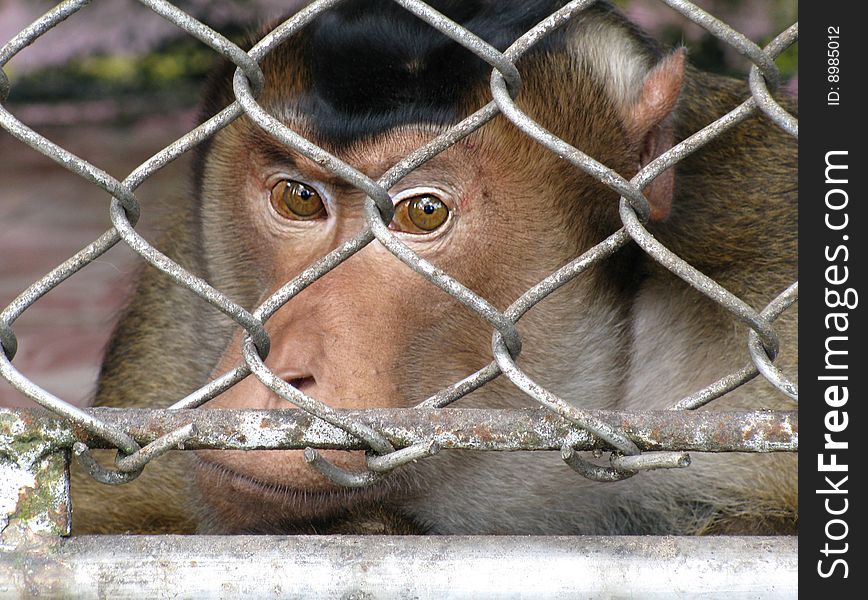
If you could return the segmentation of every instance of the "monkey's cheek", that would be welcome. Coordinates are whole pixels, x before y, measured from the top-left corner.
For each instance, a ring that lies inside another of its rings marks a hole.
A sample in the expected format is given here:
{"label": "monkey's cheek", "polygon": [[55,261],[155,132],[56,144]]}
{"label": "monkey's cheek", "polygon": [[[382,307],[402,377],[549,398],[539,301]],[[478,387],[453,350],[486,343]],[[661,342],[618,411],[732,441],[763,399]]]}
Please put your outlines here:
{"label": "monkey's cheek", "polygon": [[[202,499],[211,511],[235,524],[242,529],[260,529],[265,525],[327,518],[351,510],[380,495],[375,488],[359,492],[334,485],[304,461],[302,451],[227,451],[203,450],[195,452],[194,478]],[[321,451],[321,455],[344,469],[360,470],[365,468],[364,452]]]}

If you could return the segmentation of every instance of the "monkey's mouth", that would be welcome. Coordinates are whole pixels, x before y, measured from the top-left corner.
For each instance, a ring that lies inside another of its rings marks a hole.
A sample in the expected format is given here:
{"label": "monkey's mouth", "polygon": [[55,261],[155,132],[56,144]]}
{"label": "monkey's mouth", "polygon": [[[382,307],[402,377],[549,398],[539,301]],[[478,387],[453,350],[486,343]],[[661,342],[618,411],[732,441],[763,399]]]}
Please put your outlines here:
{"label": "monkey's mouth", "polygon": [[[200,510],[215,531],[280,534],[298,531],[311,524],[321,524],[365,511],[374,506],[382,506],[392,494],[395,484],[390,477],[364,488],[346,488],[335,485],[305,462],[302,450],[215,450],[194,450],[193,474],[200,501]],[[301,392],[316,397],[320,391],[317,386],[321,385],[313,373],[289,369],[276,373],[282,380]],[[365,468],[364,452],[360,451],[321,450],[322,456],[343,469],[360,470]],[[267,407],[287,406],[275,394],[267,398]],[[247,402],[253,404],[262,400],[262,393],[257,400]]]}
{"label": "monkey's mouth", "polygon": [[[266,528],[270,532],[279,533],[282,526],[276,523],[298,523],[336,516],[384,499],[390,486],[377,484],[364,488],[345,488],[327,484],[306,486],[290,477],[284,482],[263,479],[255,473],[243,472],[224,462],[212,460],[211,453],[230,454],[238,451],[198,451],[193,453],[195,457],[194,470],[195,480],[203,501],[219,513],[230,509],[232,513],[247,512],[242,521],[248,522],[248,527],[257,529]],[[270,453],[281,462],[292,463],[294,469],[310,469],[300,461],[301,451],[260,451]]]}

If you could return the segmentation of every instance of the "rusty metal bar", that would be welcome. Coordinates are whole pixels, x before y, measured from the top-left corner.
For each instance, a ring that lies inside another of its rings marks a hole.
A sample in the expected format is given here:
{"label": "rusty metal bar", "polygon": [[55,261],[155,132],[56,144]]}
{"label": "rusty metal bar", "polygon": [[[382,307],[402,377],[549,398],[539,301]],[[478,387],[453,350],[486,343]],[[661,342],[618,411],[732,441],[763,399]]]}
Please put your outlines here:
{"label": "rusty metal bar", "polygon": [[[543,408],[507,410],[451,409],[374,409],[339,412],[384,434],[395,446],[404,447],[434,439],[442,449],[511,450],[560,450],[565,444],[577,450],[609,449],[605,443]],[[103,421],[128,432],[139,444],[147,444],[163,435],[192,423],[196,426],[197,435],[183,444],[185,449],[223,448],[228,449],[294,449],[313,448],[366,449],[365,445],[345,432],[300,410],[164,410],[95,408],[85,411]],[[716,452],[762,452],[795,451],[798,447],[798,416],[796,411],[721,412],[716,411],[682,412],[664,410],[632,413],[589,411],[598,419],[621,429],[644,451],[674,450]],[[5,428],[12,436],[5,444],[13,443],[17,436],[37,436],[61,448],[68,448],[78,440],[98,449],[112,446],[82,426],[66,424],[48,411],[35,409],[22,411],[0,410],[0,432],[5,420],[20,418],[27,426],[16,431]]]}

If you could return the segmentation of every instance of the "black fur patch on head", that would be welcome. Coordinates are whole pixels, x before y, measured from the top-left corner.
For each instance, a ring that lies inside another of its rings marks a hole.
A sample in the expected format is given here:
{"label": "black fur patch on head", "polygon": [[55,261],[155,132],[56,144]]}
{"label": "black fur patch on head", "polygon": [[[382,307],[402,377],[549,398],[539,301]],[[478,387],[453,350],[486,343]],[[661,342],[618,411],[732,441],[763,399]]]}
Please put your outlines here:
{"label": "black fur patch on head", "polygon": [[[364,137],[374,136],[392,128],[411,123],[447,124],[462,118],[463,101],[470,91],[487,84],[491,68],[487,63],[428,24],[391,1],[351,0],[320,16],[301,33],[300,45],[311,77],[310,95],[300,101],[300,108],[312,118],[312,126],[323,141],[340,146]],[[430,2],[435,9],[463,26],[499,50],[504,50],[519,37],[563,4],[561,0],[538,0],[519,2],[442,0]]]}

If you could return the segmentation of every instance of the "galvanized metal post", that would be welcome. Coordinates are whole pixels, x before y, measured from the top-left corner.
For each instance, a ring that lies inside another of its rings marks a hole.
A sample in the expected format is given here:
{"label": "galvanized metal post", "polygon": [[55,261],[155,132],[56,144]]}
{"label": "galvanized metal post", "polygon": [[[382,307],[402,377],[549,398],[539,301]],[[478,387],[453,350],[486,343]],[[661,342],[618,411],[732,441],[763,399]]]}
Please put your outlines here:
{"label": "galvanized metal post", "polygon": [[736,600],[752,598],[793,599],[797,592],[797,541],[796,537],[518,536],[86,536],[67,539],[52,553],[27,552],[0,553],[0,597],[117,598],[336,598],[365,600],[418,598],[443,599],[515,599],[614,598],[672,599],[697,597]]}

